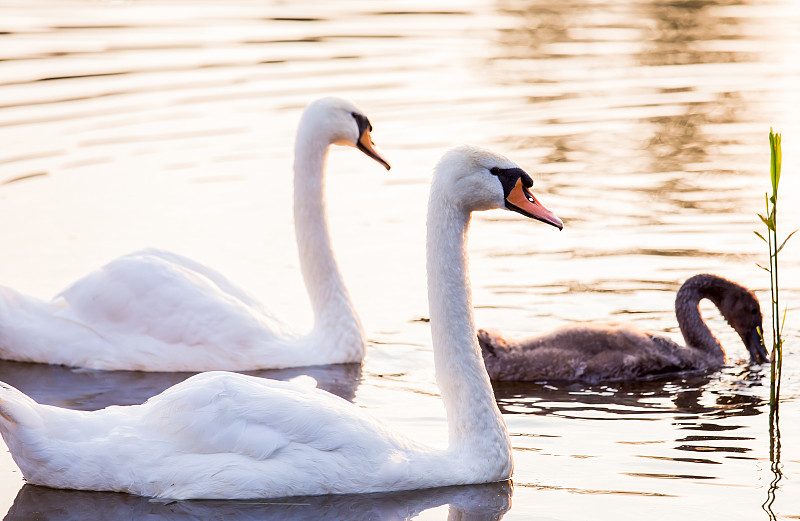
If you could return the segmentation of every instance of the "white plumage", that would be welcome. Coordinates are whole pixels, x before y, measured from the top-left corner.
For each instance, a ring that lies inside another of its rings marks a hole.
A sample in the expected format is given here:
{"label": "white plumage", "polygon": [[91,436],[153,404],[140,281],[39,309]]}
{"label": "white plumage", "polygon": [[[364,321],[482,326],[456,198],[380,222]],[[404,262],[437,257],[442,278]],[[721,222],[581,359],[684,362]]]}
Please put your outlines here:
{"label": "white plumage", "polygon": [[242,498],[375,492],[501,481],[510,477],[513,467],[510,442],[482,362],[474,328],[465,243],[472,211],[506,207],[560,227],[560,221],[534,199],[527,189],[532,182],[524,172],[506,158],[478,148],[463,147],[447,153],[437,167],[431,189],[428,218],[428,288],[436,376],[448,416],[449,447],[438,451],[392,430],[358,406],[318,389],[226,372],[210,372],[194,376],[139,405],[109,407],[100,411],[85,412],[40,405],[7,384],[0,387],[0,432],[28,482],[52,487],[119,491],[166,498]]}
{"label": "white plumage", "polygon": [[0,358],[98,369],[159,371],[247,370],[324,364],[362,362],[365,343],[363,330],[343,282],[331,248],[324,202],[324,174],[329,145],[342,144],[357,147],[389,168],[371,141],[369,121],[353,103],[337,98],[324,98],[307,106],[298,128],[295,155],[295,223],[301,266],[315,315],[314,328],[307,334],[295,334],[272,315],[261,304],[216,271],[177,254],[150,249],[123,256],[73,284],[50,302],[25,296],[9,288],[0,287]]}

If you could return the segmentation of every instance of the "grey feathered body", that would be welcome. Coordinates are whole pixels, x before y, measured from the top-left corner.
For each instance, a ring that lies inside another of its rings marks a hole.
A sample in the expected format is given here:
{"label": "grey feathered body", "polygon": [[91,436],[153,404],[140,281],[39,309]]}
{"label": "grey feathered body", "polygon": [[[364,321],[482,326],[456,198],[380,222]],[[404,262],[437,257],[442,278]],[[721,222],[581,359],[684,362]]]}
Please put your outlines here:
{"label": "grey feathered body", "polygon": [[750,353],[753,363],[762,363],[769,360],[759,332],[762,325],[762,316],[757,298],[750,290],[732,281],[710,274],[699,274],[688,279],[681,287],[676,295],[675,312],[686,346],[682,346],[665,337],[644,331],[630,324],[610,321],[578,323],[562,327],[553,331],[520,339],[506,339],[497,330],[479,330],[478,337],[487,371],[492,380],[516,381],[568,380],[589,382],[637,380],[656,377],[664,374],[688,371],[704,371],[721,367],[727,360],[722,346],[703,320],[699,310],[699,302],[704,298],[714,303],[731,326],[739,334]]}
{"label": "grey feathered body", "polygon": [[591,383],[602,381],[622,381],[639,379],[688,370],[706,370],[722,363],[725,357],[721,351],[718,357],[710,357],[698,350],[686,348],[667,338],[649,333],[629,324],[614,322],[591,322],[569,325],[547,333],[518,340],[505,340],[495,331],[480,330],[478,337],[483,350],[484,362],[492,380],[519,381],[556,380],[585,381]]}

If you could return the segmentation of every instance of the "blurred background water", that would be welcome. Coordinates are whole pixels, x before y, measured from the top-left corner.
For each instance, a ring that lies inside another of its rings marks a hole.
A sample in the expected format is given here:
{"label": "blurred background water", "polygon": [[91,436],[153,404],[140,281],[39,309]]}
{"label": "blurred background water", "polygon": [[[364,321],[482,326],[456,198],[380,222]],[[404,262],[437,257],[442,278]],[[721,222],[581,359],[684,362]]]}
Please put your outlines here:
{"label": "blurred background water", "polygon": [[[353,149],[335,149],[329,161],[328,200],[335,250],[371,343],[364,368],[340,367],[256,373],[315,384],[352,400],[412,435],[434,445],[446,444],[444,414],[433,378],[424,271],[424,218],[429,172],[445,148],[465,143],[485,145],[511,157],[535,176],[537,194],[566,224],[561,234],[502,211],[475,216],[470,245],[476,321],[515,336],[581,320],[612,318],[630,321],[682,341],[673,313],[674,294],[684,279],[698,272],[714,272],[753,288],[768,311],[769,279],[754,263],[765,259],[765,246],[753,235],[768,187],[769,126],[783,133],[784,169],[779,220],[784,234],[800,226],[798,136],[800,132],[800,8],[794,0],[469,0],[456,4],[440,1],[180,1],[0,0],[0,283],[45,299],[121,253],[156,246],[180,253],[220,270],[300,329],[310,326],[311,313],[297,266],[290,201],[293,136],[300,112],[309,100],[332,93],[353,98],[368,112],[375,128],[373,136],[395,166],[389,174]],[[781,428],[783,474],[770,513],[762,508],[775,475],[770,466],[768,424],[769,368],[748,366],[743,346],[710,304],[701,308],[728,351],[730,365],[715,373],[640,383],[593,386],[546,383],[496,385],[496,395],[513,437],[516,468],[513,488],[502,485],[392,495],[305,500],[279,505],[230,503],[162,504],[121,495],[51,491],[25,485],[7,450],[0,453],[0,511],[14,519],[128,519],[181,517],[367,519],[675,519],[682,515],[710,519],[800,519],[800,347],[800,242],[794,240],[781,252],[782,299],[788,306]],[[187,376],[95,372],[0,362],[0,377],[43,402],[84,409],[139,402]]]}

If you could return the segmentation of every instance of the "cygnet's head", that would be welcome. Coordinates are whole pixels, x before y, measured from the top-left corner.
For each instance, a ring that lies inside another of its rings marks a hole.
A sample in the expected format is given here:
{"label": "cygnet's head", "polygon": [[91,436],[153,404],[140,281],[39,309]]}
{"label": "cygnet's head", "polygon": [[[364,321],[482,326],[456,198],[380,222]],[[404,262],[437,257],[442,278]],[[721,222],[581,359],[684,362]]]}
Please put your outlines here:
{"label": "cygnet's head", "polygon": [[716,304],[720,312],[733,329],[737,332],[747,348],[753,363],[764,363],[770,361],[763,340],[763,319],[759,302],[755,294],[745,287],[721,277],[712,276],[718,278],[719,294]]}
{"label": "cygnet's head", "polygon": [[450,200],[457,201],[459,206],[470,212],[490,209],[505,208],[556,227],[562,230],[564,224],[555,214],[542,205],[530,191],[533,184],[532,178],[520,167],[504,156],[476,146],[462,146],[450,150],[442,157],[435,169],[433,184],[433,190]]}
{"label": "cygnet's head", "polygon": [[371,136],[372,126],[364,111],[351,101],[336,97],[326,97],[311,102],[305,109],[300,122],[300,127],[312,129],[314,133],[329,144],[335,144],[355,147],[384,166],[387,170],[391,168],[390,164],[384,157],[372,140]]}

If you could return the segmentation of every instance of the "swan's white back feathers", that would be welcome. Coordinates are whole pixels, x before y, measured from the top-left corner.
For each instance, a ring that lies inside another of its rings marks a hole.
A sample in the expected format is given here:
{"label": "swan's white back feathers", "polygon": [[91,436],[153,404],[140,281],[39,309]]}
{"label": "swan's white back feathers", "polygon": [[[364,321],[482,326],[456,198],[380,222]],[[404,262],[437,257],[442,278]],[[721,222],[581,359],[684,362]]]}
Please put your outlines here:
{"label": "swan's white back feathers", "polygon": [[[301,338],[267,312],[264,307],[220,274],[178,255],[156,250],[147,250],[126,255],[91,273],[62,292],[49,304],[4,290],[6,304],[0,319],[0,353],[8,359],[105,369],[184,371],[216,369],[252,369],[262,364],[267,367],[287,367],[300,354],[285,347]],[[7,302],[12,295],[16,302]]]}
{"label": "swan's white back feathers", "polygon": [[123,256],[92,273],[60,294],[55,300],[65,300],[69,306],[59,311],[59,315],[88,324],[108,335],[137,334],[156,337],[169,344],[185,343],[190,344],[215,343],[219,339],[208,336],[221,333],[232,334],[237,328],[242,340],[261,326],[276,329],[280,335],[284,326],[267,314],[261,304],[233,285],[219,273],[177,255],[155,250],[148,250]]}

